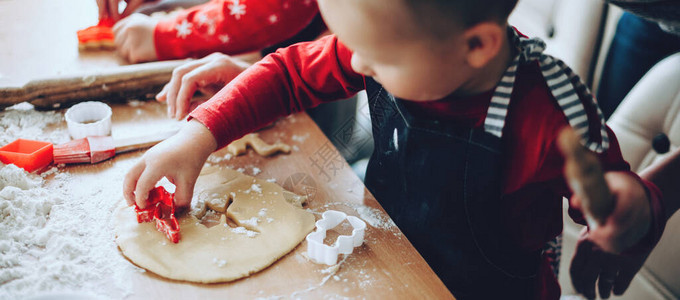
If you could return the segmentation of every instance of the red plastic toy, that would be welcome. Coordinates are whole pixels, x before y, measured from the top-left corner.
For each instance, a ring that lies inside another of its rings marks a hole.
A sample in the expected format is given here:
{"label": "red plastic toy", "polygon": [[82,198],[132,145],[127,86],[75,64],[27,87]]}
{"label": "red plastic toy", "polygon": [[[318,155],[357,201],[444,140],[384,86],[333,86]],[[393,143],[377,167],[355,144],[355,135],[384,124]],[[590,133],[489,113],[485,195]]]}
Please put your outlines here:
{"label": "red plastic toy", "polygon": [[99,24],[77,31],[79,50],[88,50],[111,49],[115,49],[114,38],[112,28],[115,23],[112,19],[104,18],[99,20]]}
{"label": "red plastic toy", "polygon": [[168,239],[174,243],[178,243],[180,238],[180,228],[177,220],[175,216],[174,195],[166,191],[164,187],[160,186],[150,190],[148,201],[150,205],[146,208],[142,209],[135,205],[135,210],[137,214],[137,219],[138,223],[155,221],[157,230],[165,234]]}
{"label": "red plastic toy", "polygon": [[39,170],[51,164],[53,160],[53,144],[51,143],[31,140],[18,139],[0,148],[0,162],[7,164],[14,164],[19,167],[24,169],[29,172]]}

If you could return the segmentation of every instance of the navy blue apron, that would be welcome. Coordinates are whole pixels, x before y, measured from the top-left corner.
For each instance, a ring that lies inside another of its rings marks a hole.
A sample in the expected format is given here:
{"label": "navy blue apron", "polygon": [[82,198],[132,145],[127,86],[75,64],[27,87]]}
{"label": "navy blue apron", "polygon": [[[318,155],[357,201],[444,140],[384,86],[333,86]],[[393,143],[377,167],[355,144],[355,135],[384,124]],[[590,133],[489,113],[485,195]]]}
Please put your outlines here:
{"label": "navy blue apron", "polygon": [[[515,35],[515,44],[520,52],[506,72],[495,91],[489,107],[484,127],[468,128],[451,123],[420,118],[411,114],[402,103],[371,78],[365,78],[371,114],[375,147],[367,169],[366,185],[410,241],[457,299],[498,299],[510,297],[514,299],[527,299],[535,297],[537,287],[535,278],[541,257],[540,250],[523,252],[512,245],[507,224],[501,224],[502,212],[500,208],[503,155],[501,138],[518,63],[544,58],[535,44],[541,41],[521,39]],[[574,78],[560,69],[550,77],[570,81]],[[603,147],[598,142],[593,148]],[[558,82],[558,88],[566,85]]]}

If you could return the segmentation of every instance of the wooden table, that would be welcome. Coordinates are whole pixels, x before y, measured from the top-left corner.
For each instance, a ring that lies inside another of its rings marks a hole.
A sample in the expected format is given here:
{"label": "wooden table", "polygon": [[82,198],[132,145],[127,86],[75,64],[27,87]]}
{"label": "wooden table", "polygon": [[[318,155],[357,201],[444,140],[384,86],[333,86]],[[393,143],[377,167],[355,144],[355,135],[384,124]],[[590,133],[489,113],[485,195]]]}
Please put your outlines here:
{"label": "wooden table", "polygon": [[[129,299],[192,299],[280,297],[287,298],[408,298],[453,298],[451,294],[396,226],[390,226],[389,218],[342,157],[307,114],[301,113],[280,120],[259,134],[267,142],[282,141],[294,147],[292,154],[263,158],[250,151],[245,155],[220,162],[219,165],[246,169],[245,173],[251,175],[254,166],[263,171],[255,176],[263,179],[275,178],[277,183],[295,192],[310,196],[306,207],[318,214],[329,209],[339,210],[361,217],[379,227],[368,226],[364,244],[335,268],[312,263],[305,258],[306,242],[268,268],[247,278],[230,283],[205,285],[167,280],[149,272],[133,274],[129,280],[134,292]],[[0,40],[6,46],[8,42],[16,46],[0,48],[0,83],[57,75],[89,68],[101,68],[115,66],[123,62],[110,53],[79,56],[75,46],[75,30],[91,25],[96,21],[95,0],[64,1],[34,0],[0,0]],[[98,193],[122,200],[122,183],[125,173],[144,151],[120,155],[97,165],[81,165],[62,167],[61,171],[70,173],[72,180],[66,183],[77,197]],[[165,105],[154,102],[113,103],[113,137],[135,136],[141,130],[149,132],[178,124],[165,116]],[[56,34],[30,34],[47,28]],[[226,154],[224,149],[215,153],[222,156]],[[22,35],[24,40],[13,40]]]}

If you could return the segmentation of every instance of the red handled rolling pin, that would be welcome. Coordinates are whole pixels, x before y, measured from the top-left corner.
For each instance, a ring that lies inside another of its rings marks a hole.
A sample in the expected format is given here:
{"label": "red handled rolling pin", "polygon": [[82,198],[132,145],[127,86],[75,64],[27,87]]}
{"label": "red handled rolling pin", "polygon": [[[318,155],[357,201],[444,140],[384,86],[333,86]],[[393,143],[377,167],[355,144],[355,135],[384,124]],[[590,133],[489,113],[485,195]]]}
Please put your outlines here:
{"label": "red handled rolling pin", "polygon": [[121,139],[115,139],[110,136],[92,136],[75,140],[59,145],[55,145],[53,149],[54,159],[54,164],[89,163],[97,163],[109,159],[117,154],[151,147],[177,133],[178,129],[174,129],[163,132],[142,136],[133,137]]}
{"label": "red handled rolling pin", "polygon": [[615,207],[615,200],[611,193],[605,180],[603,172],[599,161],[596,155],[588,150],[580,143],[580,139],[570,126],[561,131],[558,137],[558,146],[565,157],[565,176],[572,190],[581,200],[586,219],[591,227],[596,224],[601,225],[605,223],[606,219],[613,211]]}

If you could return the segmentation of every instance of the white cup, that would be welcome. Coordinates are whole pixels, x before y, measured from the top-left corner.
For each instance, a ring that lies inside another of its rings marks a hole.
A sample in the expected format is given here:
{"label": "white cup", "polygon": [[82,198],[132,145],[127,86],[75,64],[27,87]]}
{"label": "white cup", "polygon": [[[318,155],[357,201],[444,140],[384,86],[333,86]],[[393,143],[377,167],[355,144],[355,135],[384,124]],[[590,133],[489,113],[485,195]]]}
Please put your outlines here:
{"label": "white cup", "polygon": [[68,109],[65,116],[69,133],[73,139],[78,139],[90,136],[107,136],[111,135],[111,123],[112,109],[106,104],[101,102],[91,101],[77,104]]}

